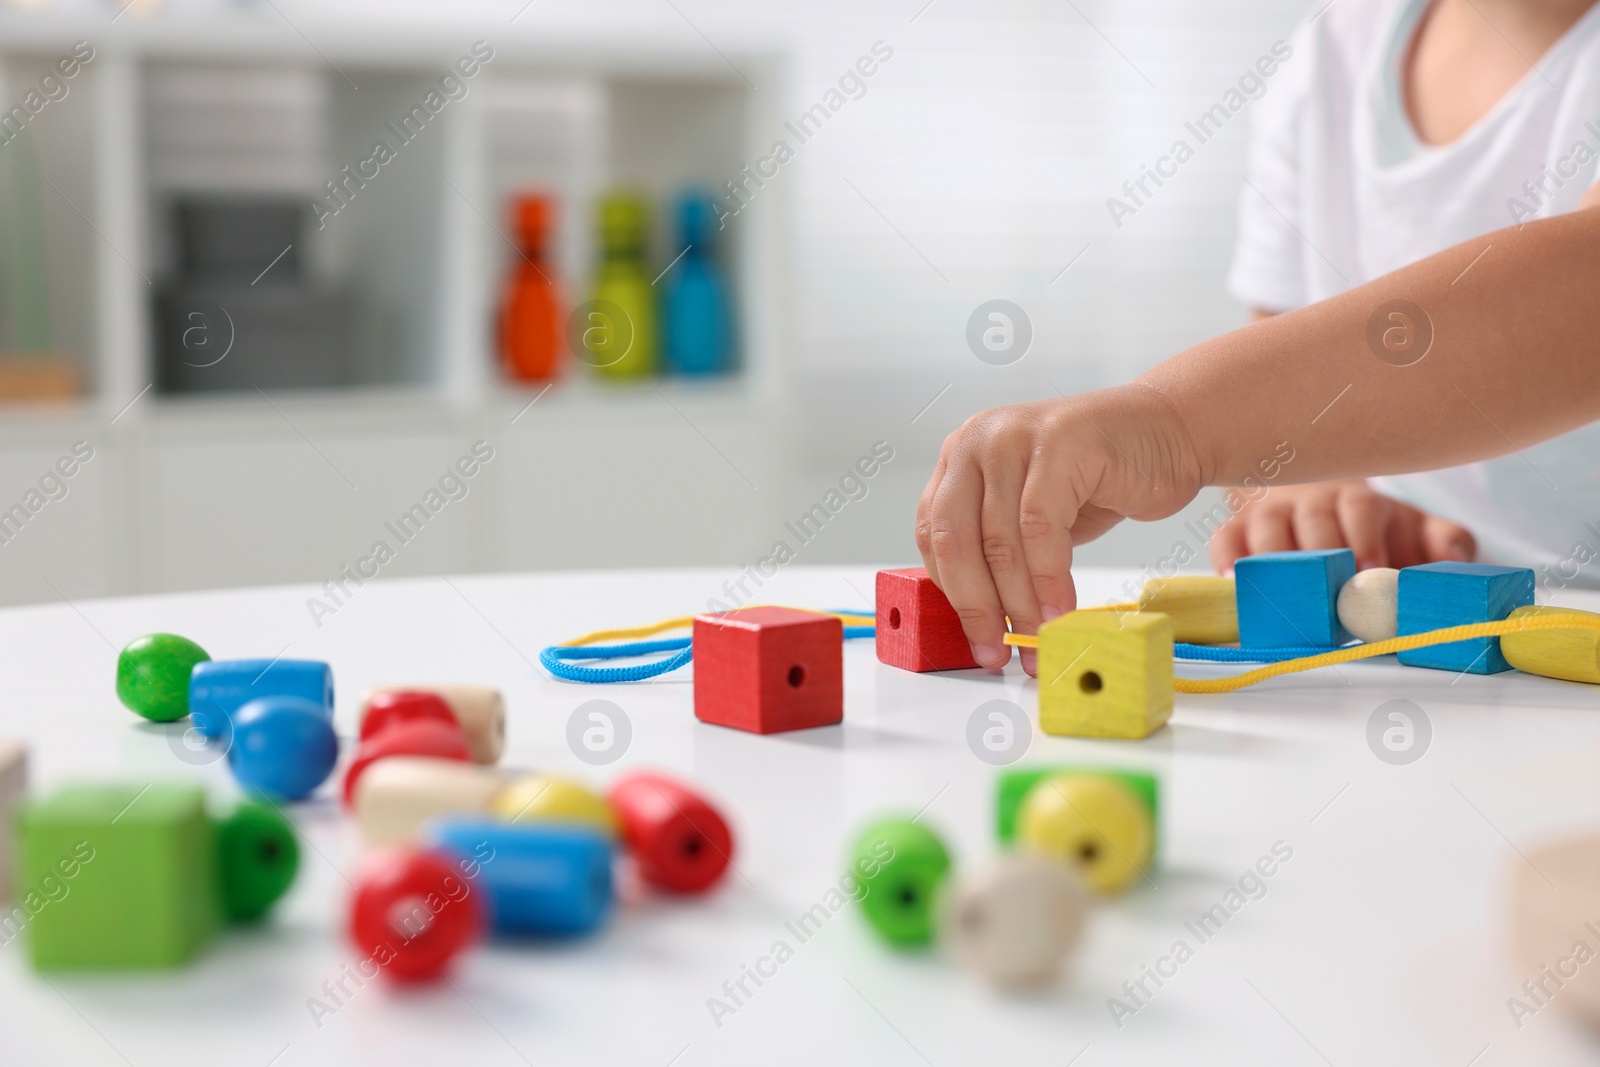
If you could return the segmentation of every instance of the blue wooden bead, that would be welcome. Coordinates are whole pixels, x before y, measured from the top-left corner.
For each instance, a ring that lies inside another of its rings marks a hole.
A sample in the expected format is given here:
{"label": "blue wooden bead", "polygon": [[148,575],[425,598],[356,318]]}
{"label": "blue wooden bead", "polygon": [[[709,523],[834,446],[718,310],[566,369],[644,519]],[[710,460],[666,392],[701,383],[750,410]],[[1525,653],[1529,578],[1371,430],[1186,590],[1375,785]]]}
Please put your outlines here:
{"label": "blue wooden bead", "polygon": [[592,932],[605,920],[613,900],[612,844],[601,832],[571,824],[526,824],[463,816],[437,820],[424,831],[424,841],[453,855],[473,889],[483,889],[492,928],[498,933],[546,936],[573,936]]}
{"label": "blue wooden bead", "polygon": [[329,777],[337,761],[339,745],[331,720],[322,704],[292,696],[269,696],[253,700],[233,713],[228,762],[242,788],[274,799],[293,800],[307,796]]}
{"label": "blue wooden bead", "polygon": [[[1401,569],[1398,582],[1398,635],[1403,636],[1446,627],[1505,619],[1514,608],[1534,603],[1535,577],[1531,569],[1456,562],[1438,562]],[[1501,653],[1500,638],[1486,637],[1399,652],[1398,659],[1404,665],[1481,674],[1499,673],[1513,668]]]}
{"label": "blue wooden bead", "polygon": [[1235,574],[1239,640],[1241,647],[1338,646],[1352,639],[1340,623],[1336,611],[1339,590],[1356,573],[1355,560],[1351,549],[1338,549],[1271,552],[1241,558],[1235,562]]}
{"label": "blue wooden bead", "polygon": [[320,704],[331,719],[334,705],[333,677],[329,664],[319,661],[280,659],[208,660],[195,665],[190,676],[188,702],[194,729],[204,737],[220,737],[226,733],[228,719],[247,702],[266,696],[290,696]]}

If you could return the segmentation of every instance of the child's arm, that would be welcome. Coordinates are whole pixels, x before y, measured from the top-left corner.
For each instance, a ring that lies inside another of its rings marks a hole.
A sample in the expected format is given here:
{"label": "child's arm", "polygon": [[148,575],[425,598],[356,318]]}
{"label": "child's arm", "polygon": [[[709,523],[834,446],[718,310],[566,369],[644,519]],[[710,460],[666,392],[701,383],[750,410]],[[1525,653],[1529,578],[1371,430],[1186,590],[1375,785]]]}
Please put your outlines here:
{"label": "child's arm", "polygon": [[[931,574],[956,607],[979,663],[999,667],[1010,657],[1002,641],[1007,615],[1020,633],[1077,604],[1070,572],[1073,545],[1093,539],[1122,518],[1157,519],[1179,510],[1205,485],[1236,485],[1286,441],[1296,450],[1290,477],[1309,481],[1438,468],[1498,455],[1575,428],[1600,416],[1600,374],[1594,351],[1600,324],[1600,211],[1584,210],[1477,238],[1316,305],[1268,319],[1183,352],[1119,389],[981,412],[948,438],[918,509],[916,541]],[[1398,299],[1424,308],[1435,335],[1429,353],[1414,365],[1396,366],[1379,358],[1367,341],[1369,321]],[[1593,190],[1583,206],[1600,202]]]}

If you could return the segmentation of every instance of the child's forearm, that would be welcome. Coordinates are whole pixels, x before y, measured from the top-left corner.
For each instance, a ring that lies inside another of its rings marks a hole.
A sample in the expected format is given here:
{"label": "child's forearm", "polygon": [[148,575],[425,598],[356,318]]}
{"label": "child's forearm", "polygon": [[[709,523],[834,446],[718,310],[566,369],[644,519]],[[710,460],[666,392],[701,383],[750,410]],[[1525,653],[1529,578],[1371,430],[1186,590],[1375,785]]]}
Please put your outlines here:
{"label": "child's forearm", "polygon": [[[1589,209],[1476,238],[1317,305],[1269,318],[1181,353],[1138,379],[1170,400],[1191,436],[1207,485],[1238,484],[1287,442],[1295,449],[1293,466],[1282,468],[1284,480],[1309,481],[1439,468],[1504,454],[1600,418],[1600,209]],[[1423,357],[1407,366],[1407,328],[1411,345],[1420,345],[1431,329],[1431,345]],[[1402,300],[1422,310],[1422,316],[1394,307]]]}

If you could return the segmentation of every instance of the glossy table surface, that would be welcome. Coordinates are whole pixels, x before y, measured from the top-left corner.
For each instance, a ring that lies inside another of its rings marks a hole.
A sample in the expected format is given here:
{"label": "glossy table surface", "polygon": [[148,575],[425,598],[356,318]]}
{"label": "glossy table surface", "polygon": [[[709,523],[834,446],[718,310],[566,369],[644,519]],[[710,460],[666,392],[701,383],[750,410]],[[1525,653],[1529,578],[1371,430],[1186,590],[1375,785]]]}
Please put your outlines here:
{"label": "glossy table surface", "polygon": [[[1096,908],[1068,980],[1048,994],[1003,998],[936,954],[900,957],[880,946],[848,906],[802,941],[788,925],[836,888],[848,836],[877,813],[920,812],[966,864],[992,855],[992,792],[997,771],[967,740],[999,699],[1035,712],[1034,684],[1018,668],[917,676],[878,665],[869,641],[847,644],[843,725],[763,738],[695,722],[690,669],[639,685],[592,687],[554,681],[537,666],[538,648],[600,627],[632,625],[702,609],[736,573],[707,570],[487,576],[372,583],[314,622],[303,586],[47,605],[0,612],[0,731],[31,743],[35,787],[72,779],[201,780],[220,798],[236,791],[218,751],[187,748],[181,724],[147,725],[119,706],[112,691],[117,648],[139,634],[162,629],[194,637],[215,656],[326,658],[335,668],[340,735],[352,737],[360,692],[374,682],[437,679],[500,685],[510,706],[507,765],[579,775],[600,785],[621,769],[655,766],[694,780],[730,814],[739,842],[735,871],[711,898],[679,901],[633,893],[597,939],[558,947],[496,943],[463,958],[448,983],[400,992],[376,982],[325,993],[358,958],[343,936],[343,913],[361,843],[328,786],[290,811],[304,837],[302,875],[267,927],[224,935],[190,968],[161,974],[39,977],[29,969],[21,941],[0,945],[0,1064],[167,1065],[428,1064],[1080,1064],[1579,1064],[1600,1060],[1600,1045],[1549,1006],[1517,1027],[1505,1003],[1527,977],[1507,950],[1507,892],[1513,869],[1538,842],[1600,824],[1600,689],[1515,674],[1463,677],[1376,661],[1283,678],[1227,696],[1180,696],[1171,724],[1145,742],[1090,742],[1031,735],[1017,766],[1064,760],[1147,767],[1162,776],[1161,862],[1145,886]],[[760,602],[829,608],[868,607],[872,569],[789,567],[759,590]],[[590,767],[568,743],[568,724],[578,706],[599,698],[622,709],[630,734],[613,764]],[[1414,761],[1397,765],[1375,755],[1396,707],[1411,720]],[[1120,599],[1128,574],[1081,573],[1084,603]],[[726,991],[782,942],[786,959],[736,1001]],[[1234,903],[1227,924],[1202,940],[1191,924],[1214,905]],[[1291,856],[1260,882],[1246,876],[1274,847]],[[1556,601],[1600,609],[1600,596],[1571,594]],[[1142,978],[1147,995],[1132,1001],[1123,986]],[[1233,668],[1186,666],[1194,676]],[[1169,973],[1157,987],[1145,966]]]}

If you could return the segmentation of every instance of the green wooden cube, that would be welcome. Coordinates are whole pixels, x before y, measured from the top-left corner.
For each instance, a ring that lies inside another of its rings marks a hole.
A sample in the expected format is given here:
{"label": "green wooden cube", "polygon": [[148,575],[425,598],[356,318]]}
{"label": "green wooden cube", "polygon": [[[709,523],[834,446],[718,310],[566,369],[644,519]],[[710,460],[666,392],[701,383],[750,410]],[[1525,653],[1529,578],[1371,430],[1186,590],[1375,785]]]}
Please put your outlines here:
{"label": "green wooden cube", "polygon": [[17,897],[26,905],[28,937],[33,965],[40,970],[87,969],[146,969],[178,965],[192,958],[218,928],[220,915],[217,830],[207,813],[202,789],[175,785],[83,785],[63,788],[25,806],[20,816]]}

